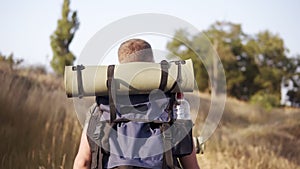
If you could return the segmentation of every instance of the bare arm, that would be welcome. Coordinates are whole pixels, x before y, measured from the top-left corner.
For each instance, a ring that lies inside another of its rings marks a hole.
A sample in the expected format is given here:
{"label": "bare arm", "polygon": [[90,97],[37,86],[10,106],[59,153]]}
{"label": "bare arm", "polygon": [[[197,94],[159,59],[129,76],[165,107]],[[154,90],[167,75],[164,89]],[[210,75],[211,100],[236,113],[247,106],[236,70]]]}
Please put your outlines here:
{"label": "bare arm", "polygon": [[182,157],[179,159],[181,164],[183,168],[184,169],[200,169],[199,165],[198,164],[196,156],[195,148],[194,146],[192,153],[189,155]]}
{"label": "bare arm", "polygon": [[74,161],[73,169],[90,169],[91,161],[91,153],[87,138],[86,131],[87,130],[83,130],[82,134],[79,148],[78,152]]}
{"label": "bare arm", "polygon": [[89,122],[91,116],[94,112],[96,109],[97,105],[95,102],[89,109],[89,110],[86,115],[83,131],[81,137],[81,139],[79,149],[73,164],[73,169],[90,169],[91,165],[91,159],[92,157],[90,148],[87,137],[87,130]]}

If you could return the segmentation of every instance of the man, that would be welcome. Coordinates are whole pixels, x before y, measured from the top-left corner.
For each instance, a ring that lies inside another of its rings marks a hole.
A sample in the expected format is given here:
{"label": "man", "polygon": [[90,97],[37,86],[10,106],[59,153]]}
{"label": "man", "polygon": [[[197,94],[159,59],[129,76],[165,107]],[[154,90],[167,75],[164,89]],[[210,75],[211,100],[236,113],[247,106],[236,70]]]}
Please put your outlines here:
{"label": "man", "polygon": [[[139,39],[131,39],[121,44],[121,45],[118,51],[118,58],[120,63],[137,62],[154,62],[154,59],[152,51],[150,44],[143,40]],[[87,128],[88,122],[86,122],[81,138],[81,140],[78,153],[75,159],[74,164],[74,169],[87,169],[91,167],[92,156],[90,147],[87,136]],[[199,169],[197,162],[195,151],[195,149],[193,149],[192,153],[189,155],[184,156],[180,158],[179,159],[181,164],[184,169]],[[139,165],[139,161],[135,162],[134,159],[129,159],[129,164],[133,163]],[[119,160],[121,164],[120,165],[124,164],[128,164],[124,160],[117,159],[117,161]],[[124,124],[130,127],[133,127],[129,124]],[[90,120],[88,116],[87,121]],[[149,166],[148,166],[148,168],[153,168]],[[100,104],[102,103],[98,103],[98,105]],[[139,125],[141,124],[136,124]]]}

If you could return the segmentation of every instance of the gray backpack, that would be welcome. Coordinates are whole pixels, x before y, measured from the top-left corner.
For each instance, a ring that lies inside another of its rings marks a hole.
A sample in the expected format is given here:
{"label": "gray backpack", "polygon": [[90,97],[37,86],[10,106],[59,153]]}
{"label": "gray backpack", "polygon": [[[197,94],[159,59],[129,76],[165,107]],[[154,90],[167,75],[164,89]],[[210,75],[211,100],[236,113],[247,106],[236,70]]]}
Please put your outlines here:
{"label": "gray backpack", "polygon": [[[108,96],[96,96],[97,105],[93,107],[87,130],[88,141],[91,149],[92,157],[91,169],[113,168],[126,169],[142,168],[171,169],[181,168],[177,158],[190,154],[193,150],[193,145],[192,128],[193,124],[191,120],[174,119],[173,115],[174,105],[176,104],[175,93],[170,91],[164,93],[158,92],[164,90],[167,75],[163,75],[159,91],[150,95],[146,94],[123,96],[119,96],[114,92],[116,87],[113,76],[113,66],[109,66],[107,77]],[[172,90],[179,87],[175,85]]]}

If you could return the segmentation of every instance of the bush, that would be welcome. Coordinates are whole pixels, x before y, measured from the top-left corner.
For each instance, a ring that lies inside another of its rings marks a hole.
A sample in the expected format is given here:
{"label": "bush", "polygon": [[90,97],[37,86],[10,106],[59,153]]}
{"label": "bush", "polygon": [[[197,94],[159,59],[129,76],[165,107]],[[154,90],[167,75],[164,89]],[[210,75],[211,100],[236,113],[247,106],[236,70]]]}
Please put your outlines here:
{"label": "bush", "polygon": [[12,71],[14,68],[15,67],[22,63],[23,61],[23,59],[15,59],[13,53],[9,54],[11,55],[6,56],[0,53],[0,60],[1,70],[10,71]]}
{"label": "bush", "polygon": [[280,105],[280,100],[278,96],[278,95],[268,93],[260,91],[260,92],[255,93],[252,97],[251,95],[250,102],[258,105],[267,109],[272,109],[270,108],[276,107]]}

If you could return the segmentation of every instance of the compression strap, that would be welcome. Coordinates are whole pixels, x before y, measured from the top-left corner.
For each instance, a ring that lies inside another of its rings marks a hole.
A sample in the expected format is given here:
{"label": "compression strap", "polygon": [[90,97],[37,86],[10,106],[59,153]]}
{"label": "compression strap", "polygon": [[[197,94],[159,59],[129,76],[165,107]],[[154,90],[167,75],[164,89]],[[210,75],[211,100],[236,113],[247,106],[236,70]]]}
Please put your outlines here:
{"label": "compression strap", "polygon": [[161,77],[159,89],[162,91],[164,91],[166,87],[168,78],[168,74],[169,64],[166,60],[162,60],[160,63],[161,67]]}
{"label": "compression strap", "polygon": [[115,65],[109,65],[107,71],[107,83],[108,93],[110,109],[110,123],[113,123],[116,118],[116,107],[114,99],[116,99],[116,82],[114,78],[114,71]]}
{"label": "compression strap", "polygon": [[78,66],[74,66],[73,65],[72,70],[77,72],[77,77],[78,93],[78,97],[81,98],[82,98],[84,94],[83,85],[82,79],[82,75],[81,71],[86,68],[82,65],[76,65]]}

